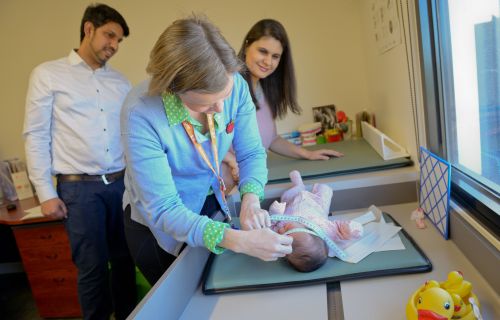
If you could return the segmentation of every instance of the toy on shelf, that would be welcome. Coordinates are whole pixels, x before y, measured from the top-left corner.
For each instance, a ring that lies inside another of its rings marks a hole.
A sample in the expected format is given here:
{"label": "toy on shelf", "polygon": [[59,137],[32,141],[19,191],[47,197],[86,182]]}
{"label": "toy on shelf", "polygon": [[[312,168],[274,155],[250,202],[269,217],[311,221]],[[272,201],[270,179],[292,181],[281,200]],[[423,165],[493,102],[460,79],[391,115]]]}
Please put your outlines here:
{"label": "toy on shelf", "polygon": [[281,137],[296,145],[299,145],[299,147],[302,143],[300,136],[300,133],[297,131],[293,131],[291,132],[280,134]]}
{"label": "toy on shelf", "polygon": [[313,123],[306,123],[299,126],[298,128],[303,146],[316,145],[316,135],[321,132],[321,130],[322,126],[320,122],[315,122]]}
{"label": "toy on shelf", "polygon": [[420,229],[424,229],[426,228],[425,221],[425,216],[424,212],[422,208],[416,208],[411,214],[410,219],[415,221],[416,227]]}
{"label": "toy on shelf", "polygon": [[[326,142],[334,142],[341,141],[346,139],[350,139],[352,135],[352,120],[349,120],[345,112],[340,110],[338,111],[334,104],[326,105],[325,106],[313,107],[313,121],[321,123],[321,131],[324,137]],[[319,141],[323,141],[322,137]]]}
{"label": "toy on shelf", "polygon": [[335,142],[340,141],[342,140],[342,136],[341,131],[336,128],[332,128],[334,129],[329,129],[325,131],[325,135],[324,133],[327,142]]}
{"label": "toy on shelf", "polygon": [[406,316],[408,320],[425,320],[434,319],[439,320],[452,319],[467,320],[482,319],[479,309],[479,301],[473,292],[471,283],[463,279],[462,273],[458,271],[453,271],[448,274],[447,281],[439,282],[430,279],[411,295],[406,307]]}

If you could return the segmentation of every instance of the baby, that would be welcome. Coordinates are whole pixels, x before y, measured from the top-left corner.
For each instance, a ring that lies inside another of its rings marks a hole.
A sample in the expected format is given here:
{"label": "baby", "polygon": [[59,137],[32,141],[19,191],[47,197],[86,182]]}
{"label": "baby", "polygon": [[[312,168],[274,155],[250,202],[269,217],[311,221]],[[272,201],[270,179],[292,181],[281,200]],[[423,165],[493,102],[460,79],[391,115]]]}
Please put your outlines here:
{"label": "baby", "polygon": [[[328,218],[329,210],[333,192],[331,188],[323,184],[314,184],[311,192],[306,191],[299,172],[294,170],[290,174],[293,187],[282,194],[280,203],[276,201],[270,206],[269,211],[270,215],[276,215],[299,216],[316,225],[333,241],[341,248],[345,247],[345,241],[362,237],[363,228],[360,223],[353,221],[330,221]],[[336,255],[327,247],[325,242],[312,230],[297,222],[278,221],[272,223],[272,229],[281,234],[290,234],[294,239],[292,246],[293,252],[286,257],[288,262],[297,270],[303,272],[310,272],[315,270],[322,266],[326,261],[327,257]]]}

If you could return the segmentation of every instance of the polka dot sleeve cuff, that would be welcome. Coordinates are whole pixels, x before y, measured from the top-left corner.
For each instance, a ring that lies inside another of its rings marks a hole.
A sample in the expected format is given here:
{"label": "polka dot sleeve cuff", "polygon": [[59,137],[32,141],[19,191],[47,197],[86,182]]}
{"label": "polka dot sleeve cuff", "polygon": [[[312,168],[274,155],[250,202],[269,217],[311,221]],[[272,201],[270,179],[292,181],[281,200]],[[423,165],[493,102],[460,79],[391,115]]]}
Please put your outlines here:
{"label": "polka dot sleeve cuff", "polygon": [[221,254],[226,250],[218,245],[222,240],[224,235],[224,230],[230,226],[228,224],[216,221],[209,221],[206,226],[203,235],[203,240],[206,247],[212,252],[216,254]]}
{"label": "polka dot sleeve cuff", "polygon": [[264,191],[262,187],[261,186],[250,182],[251,183],[247,183],[240,188],[241,199],[245,193],[252,193],[256,194],[259,198],[260,202],[264,200]]}

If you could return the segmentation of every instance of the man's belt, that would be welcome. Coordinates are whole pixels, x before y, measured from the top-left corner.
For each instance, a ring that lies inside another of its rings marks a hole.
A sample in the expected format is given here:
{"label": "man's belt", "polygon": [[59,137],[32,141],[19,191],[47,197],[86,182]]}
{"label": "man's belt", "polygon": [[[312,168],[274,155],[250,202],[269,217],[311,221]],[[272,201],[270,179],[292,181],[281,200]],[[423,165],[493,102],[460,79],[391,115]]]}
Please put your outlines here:
{"label": "man's belt", "polygon": [[114,182],[119,179],[123,177],[125,172],[125,168],[123,170],[113,173],[101,175],[76,174],[61,174],[57,175],[57,182],[68,182],[87,181],[91,181],[95,182],[97,181],[101,181],[106,185]]}

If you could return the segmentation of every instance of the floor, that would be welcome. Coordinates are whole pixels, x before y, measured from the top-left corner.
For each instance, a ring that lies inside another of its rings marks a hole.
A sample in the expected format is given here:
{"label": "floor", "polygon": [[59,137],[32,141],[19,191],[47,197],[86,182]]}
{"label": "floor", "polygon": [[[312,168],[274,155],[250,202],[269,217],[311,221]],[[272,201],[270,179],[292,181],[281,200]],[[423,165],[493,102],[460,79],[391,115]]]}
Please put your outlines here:
{"label": "floor", "polygon": [[[30,290],[28,281],[25,273],[14,273],[12,274],[0,274],[0,319],[33,320],[40,320],[44,318],[39,317],[33,297]],[[79,318],[72,318],[73,320],[77,320]]]}

